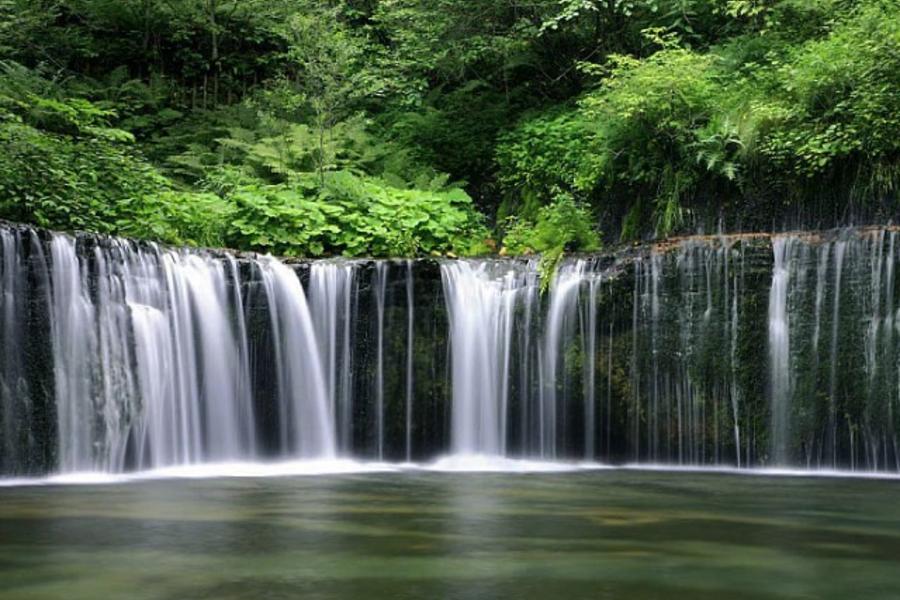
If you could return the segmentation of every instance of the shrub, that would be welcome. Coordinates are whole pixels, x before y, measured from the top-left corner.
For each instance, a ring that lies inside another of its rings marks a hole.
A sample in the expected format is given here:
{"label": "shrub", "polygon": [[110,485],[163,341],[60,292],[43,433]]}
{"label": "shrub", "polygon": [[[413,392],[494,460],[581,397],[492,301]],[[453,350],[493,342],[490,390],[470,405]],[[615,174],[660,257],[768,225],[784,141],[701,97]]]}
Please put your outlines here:
{"label": "shrub", "polygon": [[395,188],[378,179],[363,177],[344,171],[326,173],[323,187],[315,174],[294,177],[290,184],[270,185],[240,185],[227,196],[235,205],[235,214],[228,240],[235,246],[279,254],[316,256],[326,254],[386,256],[413,256],[421,254],[477,253],[486,251],[485,241],[488,235],[470,199],[462,190],[434,191]]}
{"label": "shrub", "polygon": [[594,251],[600,248],[599,234],[594,224],[594,220],[588,208],[576,202],[571,195],[558,191],[556,197],[550,204],[539,209],[534,221],[513,220],[504,238],[504,253],[520,255],[541,253],[541,267],[542,287],[546,289],[565,251]]}

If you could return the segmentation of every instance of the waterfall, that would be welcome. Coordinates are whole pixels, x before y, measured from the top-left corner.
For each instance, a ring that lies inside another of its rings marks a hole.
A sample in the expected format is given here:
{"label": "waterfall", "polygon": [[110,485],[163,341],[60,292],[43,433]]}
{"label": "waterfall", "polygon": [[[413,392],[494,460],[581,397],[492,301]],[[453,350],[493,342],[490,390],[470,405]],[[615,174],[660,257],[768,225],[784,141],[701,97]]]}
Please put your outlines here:
{"label": "waterfall", "polygon": [[414,392],[414,361],[415,351],[414,342],[415,338],[414,333],[415,310],[413,270],[414,266],[412,261],[407,261],[406,270],[406,284],[407,322],[405,396],[405,457],[407,462],[412,461],[412,439]]}
{"label": "waterfall", "polygon": [[346,451],[351,448],[353,408],[352,379],[352,344],[353,340],[352,321],[353,300],[357,284],[358,264],[346,261],[321,261],[312,265],[310,271],[309,292],[310,314],[314,325],[321,358],[330,413],[334,416],[340,448]]}
{"label": "waterfall", "polygon": [[[51,243],[52,282],[53,298],[51,317],[53,336],[54,378],[58,421],[60,466],[63,471],[87,470],[102,466],[103,456],[94,456],[95,444],[105,444],[107,440],[101,439],[102,432],[95,432],[94,415],[97,408],[104,413],[110,412],[104,404],[109,399],[99,395],[100,390],[93,390],[94,376],[102,373],[99,358],[93,307],[75,251],[74,240],[58,235]],[[105,325],[115,327],[116,323]]]}
{"label": "waterfall", "polygon": [[830,361],[829,394],[830,403],[829,414],[829,428],[831,455],[831,464],[837,464],[837,382],[838,354],[841,300],[841,286],[846,246],[846,242],[842,240],[835,243],[834,248],[834,291]]}
{"label": "waterfall", "polygon": [[[5,349],[20,348],[23,342],[22,324],[24,320],[21,304],[24,297],[22,288],[24,281],[21,257],[17,251],[19,243],[18,232],[4,230],[0,230],[0,245],[2,252],[0,267],[0,291],[0,347]],[[20,352],[4,351],[0,357],[0,420],[3,444],[0,448],[0,471],[12,470],[13,466],[21,460],[15,439],[18,420],[17,407],[20,391],[20,383],[23,379],[23,368]]]}
{"label": "waterfall", "polygon": [[[25,327],[40,330],[29,322],[22,288],[46,271],[48,294],[46,313],[53,379],[43,389],[52,389],[58,471],[121,471],[214,461],[252,460],[258,456],[259,444],[248,357],[248,336],[241,290],[240,267],[234,257],[170,250],[113,239],[76,238],[55,234],[49,239],[47,256],[32,250],[33,277],[26,277],[26,245],[18,232],[2,230],[2,305],[0,325],[5,348],[26,348]],[[321,361],[318,340],[299,279],[294,271],[274,259],[260,259],[257,263],[269,303],[278,377],[279,409],[282,455],[305,458],[332,456],[336,453],[333,411]],[[16,442],[13,426],[28,422],[30,406],[23,411],[18,404],[29,401],[21,352],[9,352],[1,369],[4,463],[36,444]],[[27,456],[16,458],[17,466],[27,462]]]}
{"label": "waterfall", "polygon": [[[633,261],[634,292],[616,302],[600,294],[602,281],[615,279],[620,268],[595,259],[578,258],[562,261],[544,303],[527,283],[536,277],[537,263],[452,262],[442,265],[443,282],[449,305],[453,372],[452,451],[459,453],[485,452],[546,458],[579,455],[589,460],[611,453],[613,446],[629,445],[633,459],[694,464],[729,462],[738,465],[742,448],[739,370],[731,366],[716,379],[703,374],[722,360],[723,349],[730,365],[737,364],[739,349],[741,276],[740,250],[726,240],[681,243],[673,250],[663,247]],[[631,406],[614,408],[616,368],[624,362],[631,375]],[[618,355],[614,347],[616,326],[627,329],[630,325],[630,352]],[[598,377],[605,379],[606,405],[602,413],[597,410]],[[518,452],[507,447],[512,438],[521,441]],[[729,428],[734,442],[729,448],[725,433]],[[605,445],[598,441],[599,433],[605,433]],[[517,431],[509,428],[510,423],[521,423]],[[482,431],[492,432],[485,441]]]}
{"label": "waterfall", "polygon": [[0,331],[0,448],[0,474],[30,472],[48,450],[42,424],[51,420],[43,417],[46,399],[42,389],[52,388],[52,384],[42,385],[38,377],[45,366],[42,359],[49,359],[49,348],[42,348],[42,343],[47,342],[47,318],[35,318],[35,313],[46,306],[46,293],[49,288],[49,274],[41,245],[35,233],[0,228]]}
{"label": "waterfall", "polygon": [[[120,241],[83,249],[69,236],[54,236],[50,245],[52,296],[51,322],[60,465],[63,471],[96,470],[122,471],[130,447],[136,468],[249,457],[254,443],[248,374],[239,300],[231,294],[223,261],[154,248],[138,249]],[[215,403],[215,410],[203,409]]]}
{"label": "waterfall", "polygon": [[378,460],[383,460],[385,452],[385,333],[386,291],[390,263],[380,262],[376,264],[374,284],[376,318],[376,355],[375,378],[375,420],[376,452]]}
{"label": "waterfall", "polygon": [[596,366],[598,358],[597,339],[598,297],[601,280],[597,278],[590,278],[588,282],[588,292],[587,301],[582,308],[580,315],[582,326],[584,373],[584,396],[585,400],[584,417],[584,458],[588,461],[594,460],[597,446],[596,435],[597,426],[596,371]]}
{"label": "waterfall", "polygon": [[[688,464],[736,464],[740,459],[740,399],[742,391],[738,384],[741,312],[739,299],[741,287],[740,250],[727,239],[716,237],[682,241],[674,246],[658,246],[636,263],[629,324],[631,331],[629,368],[632,395],[626,422],[630,422],[627,439],[632,460]],[[728,429],[732,430],[733,446],[728,440]]]}
{"label": "waterfall", "polygon": [[[521,455],[551,459],[566,451],[570,431],[580,429],[584,456],[590,459],[594,457],[596,420],[596,376],[599,275],[592,260],[579,259],[562,263],[551,286],[546,316],[533,314],[540,305],[537,266],[536,262],[512,263],[458,261],[441,265],[450,321],[453,404],[452,421],[452,450],[458,454],[509,455],[511,412],[519,411]],[[579,357],[567,357],[567,348],[578,339]],[[574,367],[582,370],[581,386],[569,376]],[[569,409],[578,403],[584,407],[575,413]],[[543,321],[543,331],[532,326]],[[511,383],[520,382],[514,394]],[[533,359],[538,368],[529,369]],[[529,390],[537,390],[533,398]]]}
{"label": "waterfall", "polygon": [[791,377],[790,329],[788,307],[788,296],[791,268],[790,261],[792,257],[791,250],[796,239],[792,237],[777,237],[772,240],[772,247],[774,258],[771,288],[769,298],[768,321],[769,364],[771,393],[771,414],[772,452],[774,460],[777,464],[786,464],[788,460],[790,421]]}
{"label": "waterfall", "polygon": [[[100,297],[99,306],[127,307],[133,332],[135,361],[143,419],[137,420],[138,467],[148,467],[251,457],[255,443],[243,311],[240,298],[229,291],[237,275],[235,265],[199,256],[174,252],[147,252],[122,248],[108,279],[124,291],[120,297]],[[108,264],[98,255],[97,264]]]}
{"label": "waterfall", "polygon": [[561,407],[558,396],[565,393],[566,378],[559,372],[565,368],[564,343],[572,337],[573,333],[577,295],[584,277],[585,267],[584,261],[579,261],[573,265],[565,265],[560,268],[552,285],[546,327],[542,365],[544,369],[542,380],[542,393],[540,407],[540,456],[553,457],[557,454],[557,421]]}
{"label": "waterfall", "polygon": [[[454,453],[465,455],[469,454],[502,455],[506,453],[508,421],[509,387],[514,317],[517,308],[524,298],[537,293],[536,279],[527,277],[524,267],[517,263],[458,261],[442,263],[441,269],[451,333],[452,403],[451,445]],[[549,411],[543,401],[541,411],[543,425]],[[542,450],[547,429],[545,424],[541,429]]]}
{"label": "waterfall", "polygon": [[[563,436],[567,427],[558,425],[559,416],[583,420],[585,457],[589,460],[593,458],[595,443],[595,404],[596,334],[598,314],[597,300],[600,277],[595,271],[591,261],[583,258],[561,264],[551,286],[541,358],[543,372],[542,379],[540,455],[547,458],[555,456],[559,445],[557,439],[561,428]],[[566,409],[577,390],[573,389],[567,373],[572,366],[566,356],[566,347],[577,335],[583,372],[581,392],[584,397],[582,414],[566,415]]]}
{"label": "waterfall", "polygon": [[529,459],[900,471],[900,307],[896,301],[897,231],[883,228],[795,234],[697,237],[598,255],[563,258],[550,284],[543,287],[537,259],[320,260],[288,264],[272,257],[172,248],[112,238],[56,234],[12,226],[0,226],[0,461],[1,474],[91,471],[118,472],[214,462],[310,459],[427,460],[445,454]]}
{"label": "waterfall", "polygon": [[281,449],[283,453],[300,458],[329,458],[336,455],[334,416],[330,408],[329,395],[312,319],[300,281],[294,271],[274,258],[268,257],[261,262],[263,280],[271,312],[272,326],[276,347],[276,371],[278,375],[278,387]]}
{"label": "waterfall", "polygon": [[[729,345],[730,381],[729,390],[735,453],[735,464],[739,469],[742,463],[741,458],[741,426],[740,422],[741,410],[741,389],[738,383],[737,354],[740,325],[739,316],[740,312],[741,284],[744,278],[744,270],[743,251],[740,255],[740,272],[732,275],[733,279],[729,320],[730,347]],[[726,258],[732,251],[731,244],[727,244],[725,248]],[[729,278],[728,262],[726,262],[725,271],[726,282]],[[727,296],[728,289],[726,286],[726,306],[728,305]]]}

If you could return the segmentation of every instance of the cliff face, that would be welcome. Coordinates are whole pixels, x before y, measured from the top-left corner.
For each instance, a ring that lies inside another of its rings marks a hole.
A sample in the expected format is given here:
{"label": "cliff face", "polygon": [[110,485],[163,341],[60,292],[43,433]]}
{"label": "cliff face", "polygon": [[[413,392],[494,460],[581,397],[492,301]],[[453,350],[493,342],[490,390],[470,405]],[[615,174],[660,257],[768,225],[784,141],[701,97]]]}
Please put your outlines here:
{"label": "cliff face", "polygon": [[215,251],[165,249],[150,244],[82,235],[74,237],[7,224],[0,227],[0,345],[0,473],[40,473],[59,470],[128,470],[194,462],[351,456],[366,459],[427,460],[448,452],[650,463],[897,470],[900,466],[896,433],[900,396],[900,335],[897,310],[897,231],[889,228],[685,238],[598,255],[565,258],[549,292],[541,294],[536,262],[524,259],[279,262],[271,258]]}

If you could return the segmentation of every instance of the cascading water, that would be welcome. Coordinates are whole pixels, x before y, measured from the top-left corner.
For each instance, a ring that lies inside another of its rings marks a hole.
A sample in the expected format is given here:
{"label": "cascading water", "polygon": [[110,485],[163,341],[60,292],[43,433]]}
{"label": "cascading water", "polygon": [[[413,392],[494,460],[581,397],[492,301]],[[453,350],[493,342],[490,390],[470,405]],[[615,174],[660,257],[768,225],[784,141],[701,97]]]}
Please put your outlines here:
{"label": "cascading water", "polygon": [[772,281],[769,299],[768,319],[769,368],[771,392],[771,424],[772,450],[774,461],[778,464],[786,464],[788,460],[789,433],[790,429],[791,367],[788,297],[792,252],[796,238],[783,236],[774,238],[772,244],[774,259]]}
{"label": "cascading water", "polygon": [[[878,468],[897,461],[895,423],[900,377],[895,366],[894,303],[895,231],[836,233],[828,237],[791,235],[698,238],[656,248],[615,265],[576,259],[562,263],[546,302],[537,301],[538,311],[524,309],[536,296],[510,294],[522,285],[504,285],[503,274],[513,263],[446,263],[443,281],[450,306],[453,374],[452,450],[543,457],[579,457],[679,464],[808,466],[814,468]],[[597,385],[607,389],[604,410],[597,412]],[[621,274],[632,271],[634,284],[629,291]],[[516,297],[514,310],[502,304],[505,297]],[[491,432],[488,442],[479,437],[483,428]]]}
{"label": "cascading water", "polygon": [[415,308],[413,266],[413,261],[407,261],[406,268],[406,279],[405,284],[407,308],[407,323],[405,393],[405,457],[407,462],[412,461],[412,442],[414,391],[414,385],[415,319]]}
{"label": "cascading water", "polygon": [[685,464],[736,464],[740,460],[742,423],[740,386],[742,357],[741,319],[745,316],[741,303],[744,287],[742,241],[724,238],[708,238],[697,240],[687,240],[672,247],[659,247],[636,264],[629,350],[632,394],[630,410],[623,420],[629,423],[627,445],[631,460]]}
{"label": "cascading water", "polygon": [[596,386],[597,326],[597,304],[602,280],[598,278],[590,278],[588,282],[588,292],[587,301],[579,313],[582,330],[582,336],[585,341],[584,350],[584,417],[584,437],[585,459],[591,461],[595,459],[597,443],[596,437],[597,409]]}
{"label": "cascading water", "polygon": [[261,271],[268,299],[276,348],[276,370],[278,377],[280,437],[282,454],[303,458],[328,458],[337,455],[333,413],[330,409],[329,395],[312,319],[300,281],[294,271],[274,258],[268,257],[261,262]]}
{"label": "cascading water", "polygon": [[58,415],[60,464],[63,471],[124,469],[130,446],[135,468],[252,457],[253,436],[245,353],[239,336],[241,308],[232,306],[224,263],[201,256],[130,247],[124,242],[112,241],[108,247],[96,246],[81,258],[74,239],[58,235],[51,242],[52,315],[56,401]]}
{"label": "cascading water", "polygon": [[[45,271],[49,286],[46,314],[50,324],[52,379],[39,384],[51,389],[56,419],[55,429],[57,466],[60,471],[118,471],[215,461],[252,460],[259,454],[248,359],[247,334],[238,265],[234,258],[160,249],[152,245],[139,246],[122,240],[77,239],[57,234],[48,241],[49,254],[33,271]],[[262,259],[257,263],[272,307],[272,326],[277,364],[284,457],[327,457],[335,455],[334,426],[312,323],[299,280],[293,271],[274,259]],[[25,345],[13,322],[21,324],[22,241],[18,232],[3,231],[4,339],[12,349]],[[3,368],[4,389],[23,388],[22,369],[9,361]],[[16,401],[4,401],[4,427],[11,427],[23,417],[15,417]],[[4,443],[11,447],[4,460],[16,453],[13,433],[4,435]]]}
{"label": "cascading water", "polygon": [[[465,455],[478,454],[499,456],[506,454],[509,404],[509,386],[515,312],[526,298],[537,293],[538,286],[532,265],[516,263],[456,261],[444,263],[441,270],[447,304],[451,335],[452,392],[453,396],[451,435],[453,453]],[[543,409],[541,415],[541,433],[545,431]]]}
{"label": "cascading water", "polygon": [[[25,295],[22,288],[24,282],[22,262],[17,250],[19,243],[18,232],[0,230],[0,244],[2,244],[2,263],[0,263],[0,278],[2,278],[2,294],[0,298],[0,347],[7,349],[20,347],[23,340],[23,322],[22,305]],[[4,351],[0,357],[0,424],[2,428],[3,445],[0,449],[0,470],[9,470],[10,466],[21,460],[14,438],[16,437],[16,424],[19,420],[18,414],[19,396],[23,395],[22,401],[27,404],[29,394],[19,387],[25,380],[20,352]]]}
{"label": "cascading water", "polygon": [[353,408],[352,377],[353,335],[352,327],[354,295],[356,293],[358,265],[345,261],[320,261],[310,267],[309,295],[310,315],[314,325],[324,374],[330,413],[334,416],[337,427],[337,434],[341,449],[349,450],[352,430]]}
{"label": "cascading water", "polygon": [[424,460],[445,454],[674,464],[900,470],[897,430],[900,417],[900,341],[896,295],[897,233],[894,229],[694,238],[607,255],[564,259],[545,294],[541,290],[538,260],[313,261],[290,266],[273,258],[171,249],[109,238],[78,237],[0,226],[0,371],[0,472],[5,474],[146,469],[211,462],[353,457],[382,460]]}
{"label": "cascading water", "polygon": [[[596,271],[591,262],[585,259],[578,259],[561,265],[552,285],[544,332],[541,357],[542,377],[540,411],[540,457],[555,457],[559,449],[558,436],[564,436],[567,428],[560,420],[577,419],[583,423],[585,458],[590,459],[594,456],[596,421],[595,417],[596,341],[598,310],[598,288],[602,275]],[[572,367],[572,361],[565,351],[572,340],[578,340],[580,359],[583,381],[581,390],[574,387],[566,374]],[[566,410],[573,402],[573,395],[581,393],[584,412],[569,415]]]}
{"label": "cascading water", "polygon": [[[93,306],[87,294],[88,287],[78,263],[73,240],[61,236],[55,238],[51,244],[53,302],[50,322],[53,334],[54,380],[58,421],[60,466],[63,471],[89,470],[103,466],[104,458],[110,457],[108,451],[95,459],[94,452],[95,446],[108,444],[103,431],[95,431],[95,413],[115,413],[104,404],[108,399],[102,395],[103,390],[94,390],[93,377],[98,372],[102,378],[105,373],[100,365],[91,363],[102,358],[98,353]],[[112,455],[119,454],[119,449],[112,449]],[[105,324],[116,328],[117,322]]]}
{"label": "cascading water", "polygon": [[389,270],[389,263],[381,262],[376,265],[374,285],[376,320],[376,355],[375,378],[375,400],[376,450],[378,459],[383,460],[385,456],[385,364],[384,356],[385,350],[385,317],[386,289]]}
{"label": "cascading water", "polygon": [[44,247],[35,231],[0,228],[0,349],[0,473],[39,473],[55,452],[50,440],[55,437],[55,416],[52,409],[52,383],[45,379],[48,373],[52,376],[51,339],[48,315],[50,283]]}
{"label": "cascading water", "polygon": [[560,409],[559,396],[566,393],[566,378],[560,376],[559,370],[565,367],[564,345],[574,334],[574,307],[579,289],[584,277],[584,263],[580,261],[572,267],[565,265],[560,269],[553,283],[545,329],[546,333],[543,346],[542,363],[543,367],[540,408],[540,456],[555,456],[557,448],[557,425]]}

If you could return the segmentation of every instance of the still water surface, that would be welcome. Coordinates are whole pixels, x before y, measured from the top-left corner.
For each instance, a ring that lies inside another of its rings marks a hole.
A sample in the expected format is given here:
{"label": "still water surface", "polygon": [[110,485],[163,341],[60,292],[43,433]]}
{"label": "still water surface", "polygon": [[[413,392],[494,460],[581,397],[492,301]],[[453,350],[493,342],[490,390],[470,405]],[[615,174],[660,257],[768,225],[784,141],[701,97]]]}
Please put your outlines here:
{"label": "still water surface", "polygon": [[415,598],[547,598],[558,600],[589,598],[900,598],[900,481],[890,480],[605,470],[562,473],[472,474],[409,472],[329,476],[138,481],[113,485],[0,487],[0,596],[4,599],[209,599],[362,598],[369,600]]}

